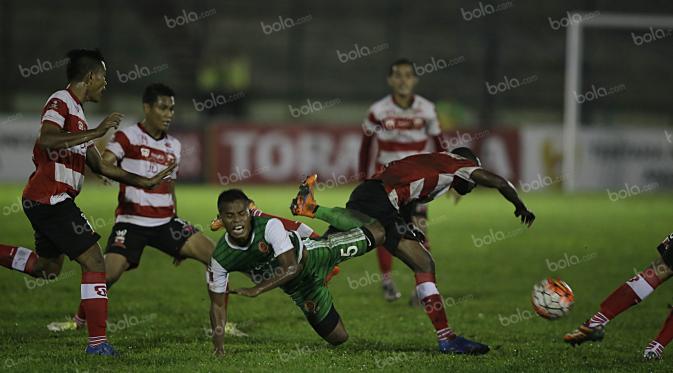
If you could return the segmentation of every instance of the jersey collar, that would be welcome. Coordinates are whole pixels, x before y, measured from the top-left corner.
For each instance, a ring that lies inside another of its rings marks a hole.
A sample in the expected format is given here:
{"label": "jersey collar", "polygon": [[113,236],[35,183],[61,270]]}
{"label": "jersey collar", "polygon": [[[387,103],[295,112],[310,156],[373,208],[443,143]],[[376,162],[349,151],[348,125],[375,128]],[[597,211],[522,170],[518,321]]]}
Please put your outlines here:
{"label": "jersey collar", "polygon": [[253,241],[254,243],[255,233],[253,229],[252,234],[249,243],[245,246],[239,246],[235,244],[229,240],[229,234],[225,232],[225,237],[224,235],[225,240],[230,247],[237,250],[241,250],[244,251],[248,249],[252,243]]}
{"label": "jersey collar", "polygon": [[158,141],[166,138],[167,137],[167,133],[165,131],[160,138],[156,139],[150,135],[144,127],[141,122],[138,122],[138,126],[143,132],[156,141]]}
{"label": "jersey collar", "polygon": [[81,106],[82,105],[80,101],[77,97],[72,91],[69,86],[68,88],[67,86],[66,90],[75,101],[77,104]]}

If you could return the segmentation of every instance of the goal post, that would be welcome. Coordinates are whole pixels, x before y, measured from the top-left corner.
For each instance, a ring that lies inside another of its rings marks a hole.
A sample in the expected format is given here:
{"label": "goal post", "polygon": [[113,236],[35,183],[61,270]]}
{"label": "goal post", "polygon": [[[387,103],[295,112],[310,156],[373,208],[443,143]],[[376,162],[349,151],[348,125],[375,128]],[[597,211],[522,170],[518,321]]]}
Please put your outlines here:
{"label": "goal post", "polygon": [[673,28],[673,16],[644,15],[596,12],[568,12],[568,23],[566,33],[566,48],[563,127],[563,146],[562,173],[564,177],[563,188],[564,192],[571,192],[576,190],[575,176],[576,172],[576,147],[578,130],[581,123],[581,105],[575,98],[575,93],[581,92],[582,73],[583,39],[584,28],[617,28],[634,29],[655,27],[660,28]]}

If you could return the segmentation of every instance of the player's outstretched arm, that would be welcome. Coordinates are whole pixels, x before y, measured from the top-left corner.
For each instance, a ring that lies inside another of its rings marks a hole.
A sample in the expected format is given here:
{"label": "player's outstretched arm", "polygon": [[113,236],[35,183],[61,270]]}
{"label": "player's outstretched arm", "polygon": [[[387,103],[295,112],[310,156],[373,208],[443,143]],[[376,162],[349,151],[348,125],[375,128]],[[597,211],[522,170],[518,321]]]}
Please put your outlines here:
{"label": "player's outstretched arm", "polygon": [[471,173],[470,177],[476,184],[491,188],[497,188],[502,195],[515,206],[515,216],[520,218],[522,222],[530,227],[535,219],[535,215],[527,209],[523,202],[519,198],[517,192],[510,182],[498,175],[484,169],[478,169]]}
{"label": "player's outstretched arm", "polygon": [[230,290],[230,293],[251,297],[255,297],[258,295],[280,286],[294,279],[301,271],[303,269],[302,264],[297,262],[294,250],[289,250],[278,256],[279,268],[275,269],[272,277],[261,282],[251,288],[242,288]]}
{"label": "player's outstretched arm", "polygon": [[227,293],[215,293],[209,289],[208,292],[211,300],[210,311],[210,316],[212,335],[212,340],[214,349],[212,353],[216,356],[220,356],[224,355],[224,347],[223,345],[224,341],[225,327],[227,320],[227,303],[226,301]]}
{"label": "player's outstretched arm", "polygon": [[43,122],[38,139],[38,144],[44,148],[57,149],[67,148],[85,143],[100,137],[104,136],[109,129],[118,127],[124,114],[117,113],[113,113],[106,117],[97,128],[85,131],[77,132],[68,132],[63,130],[53,123]]}
{"label": "player's outstretched arm", "polygon": [[162,180],[170,175],[176,167],[175,163],[171,164],[165,169],[161,171],[151,178],[142,177],[142,176],[128,172],[117,166],[113,160],[115,156],[110,152],[110,155],[106,154],[110,151],[105,151],[105,159],[103,159],[97,149],[92,145],[87,151],[87,155],[86,162],[93,172],[100,174],[118,182],[140,188],[146,189],[155,187],[162,182]]}

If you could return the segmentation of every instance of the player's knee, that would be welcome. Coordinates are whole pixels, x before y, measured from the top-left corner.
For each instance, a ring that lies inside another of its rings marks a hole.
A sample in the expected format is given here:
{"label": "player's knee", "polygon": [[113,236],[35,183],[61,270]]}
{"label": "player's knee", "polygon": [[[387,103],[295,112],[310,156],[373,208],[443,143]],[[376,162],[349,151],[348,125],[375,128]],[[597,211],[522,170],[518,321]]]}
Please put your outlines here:
{"label": "player's knee", "polygon": [[382,245],[385,241],[385,229],[378,221],[374,221],[374,222],[367,224],[365,227],[371,235],[372,240],[373,239],[376,246]]}
{"label": "player's knee", "polygon": [[347,332],[343,326],[343,324],[339,323],[336,328],[332,331],[326,339],[331,345],[336,346],[340,345],[344,343],[348,340],[349,336]]}

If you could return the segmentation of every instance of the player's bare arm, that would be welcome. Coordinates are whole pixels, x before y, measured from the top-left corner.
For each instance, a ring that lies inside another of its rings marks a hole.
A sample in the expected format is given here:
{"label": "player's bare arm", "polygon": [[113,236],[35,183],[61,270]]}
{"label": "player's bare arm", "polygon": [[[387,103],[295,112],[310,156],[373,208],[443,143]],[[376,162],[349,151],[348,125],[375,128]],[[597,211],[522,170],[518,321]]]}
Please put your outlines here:
{"label": "player's bare arm", "polygon": [[38,139],[38,144],[43,147],[51,149],[58,149],[67,148],[85,143],[92,140],[99,138],[105,135],[109,129],[116,129],[120,124],[123,114],[117,113],[112,113],[102,121],[97,128],[85,131],[77,132],[70,132],[63,130],[56,125],[48,122],[43,122]]}
{"label": "player's bare arm", "polygon": [[112,163],[104,160],[96,148],[92,146],[87,151],[87,156],[86,161],[88,166],[95,172],[118,182],[140,188],[152,188],[160,184],[162,180],[171,174],[177,165],[174,163],[170,164],[168,167],[161,171],[151,178],[146,178],[126,171]]}
{"label": "player's bare arm", "polygon": [[515,206],[515,216],[520,218],[522,223],[523,223],[530,227],[535,219],[535,215],[527,209],[523,202],[519,198],[517,192],[510,182],[498,175],[483,169],[477,169],[471,174],[470,178],[478,185],[498,189],[503,196]]}
{"label": "player's bare arm", "polygon": [[224,355],[224,332],[227,319],[227,303],[226,301],[227,293],[216,293],[210,290],[208,290],[211,302],[210,311],[210,318],[212,330],[212,340],[214,348],[213,353],[216,356],[220,356]]}
{"label": "player's bare arm", "polygon": [[270,278],[261,282],[252,288],[242,288],[230,290],[230,293],[250,297],[254,297],[287,283],[295,278],[302,270],[302,264],[297,262],[294,252],[291,250],[281,254],[277,257],[279,264],[278,275],[275,274]]}

